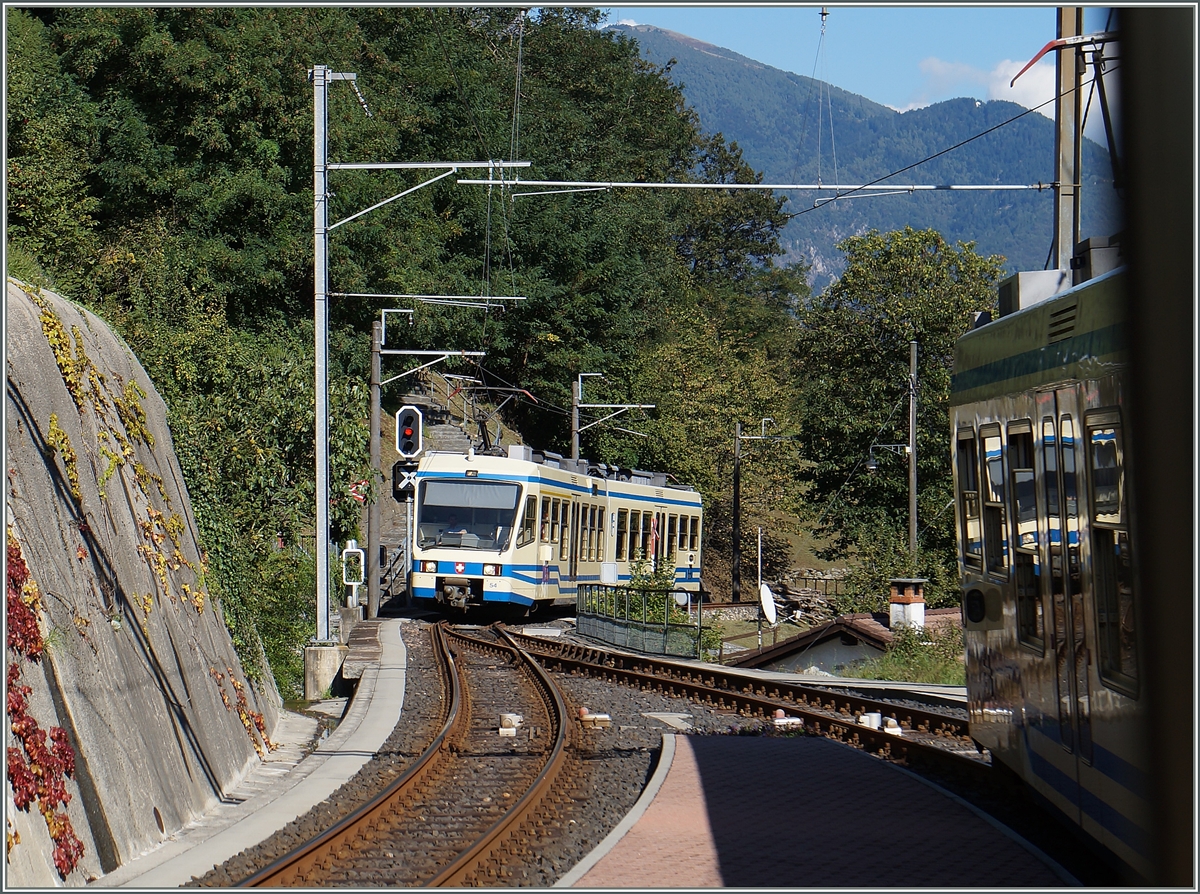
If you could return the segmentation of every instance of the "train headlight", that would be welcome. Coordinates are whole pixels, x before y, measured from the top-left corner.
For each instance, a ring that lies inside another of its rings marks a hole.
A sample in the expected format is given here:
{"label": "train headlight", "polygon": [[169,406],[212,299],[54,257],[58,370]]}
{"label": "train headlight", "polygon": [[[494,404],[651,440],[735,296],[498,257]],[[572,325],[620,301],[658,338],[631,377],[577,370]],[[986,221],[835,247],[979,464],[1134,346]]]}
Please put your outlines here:
{"label": "train headlight", "polygon": [[438,565],[437,561],[422,561],[420,564],[422,573],[435,574],[438,570]]}
{"label": "train headlight", "polygon": [[497,564],[483,564],[483,576],[499,576],[501,572],[501,565]]}

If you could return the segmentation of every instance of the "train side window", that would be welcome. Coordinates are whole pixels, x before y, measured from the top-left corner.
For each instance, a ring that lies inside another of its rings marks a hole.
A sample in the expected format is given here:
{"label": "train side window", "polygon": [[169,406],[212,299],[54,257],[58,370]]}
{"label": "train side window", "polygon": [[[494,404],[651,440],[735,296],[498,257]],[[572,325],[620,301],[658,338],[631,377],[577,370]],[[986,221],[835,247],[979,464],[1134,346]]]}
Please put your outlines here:
{"label": "train side window", "polygon": [[606,526],[605,524],[606,510],[603,506],[598,508],[597,513],[597,561],[604,562],[606,559]]}
{"label": "train side window", "polygon": [[620,509],[617,514],[616,539],[616,561],[623,561],[628,558],[627,547],[628,517],[629,513],[627,509]]}
{"label": "train side window", "polygon": [[550,542],[555,543],[559,543],[560,531],[560,515],[561,501],[557,499],[553,499],[551,508]]}
{"label": "train side window", "polygon": [[643,558],[641,550],[640,537],[641,513],[638,511],[632,511],[630,515],[629,546],[628,554],[630,561],[635,561]]}
{"label": "train side window", "polygon": [[540,542],[550,542],[550,530],[549,532],[550,520],[551,502],[549,497],[543,497],[541,503]]}
{"label": "train side window", "polygon": [[597,557],[596,553],[597,541],[597,507],[593,505],[588,509],[588,523],[589,527],[588,540],[588,562],[596,561]]}
{"label": "train side window", "polygon": [[1092,549],[1094,560],[1094,580],[1100,674],[1106,685],[1132,696],[1137,697],[1136,613],[1129,536],[1125,526],[1123,463],[1120,425],[1115,420],[1087,426],[1087,442],[1091,482]]}
{"label": "train side window", "polygon": [[1019,641],[1040,651],[1044,649],[1044,609],[1039,587],[1037,518],[1032,426],[1030,422],[1010,424],[1008,436],[1008,454],[1014,513],[1013,524],[1013,566],[1017,606],[1017,632]]}
{"label": "train side window", "polygon": [[572,506],[571,501],[564,501],[562,506],[561,519],[562,531],[559,555],[560,560],[567,560],[570,550],[570,514]]}
{"label": "train side window", "polygon": [[651,532],[653,524],[652,513],[643,511],[641,524],[639,558],[648,559],[652,559],[652,552]]}
{"label": "train side window", "polygon": [[984,501],[983,511],[984,551],[987,562],[987,569],[991,574],[1004,575],[1008,567],[1005,509],[1005,489],[1003,469],[1003,453],[1002,440],[998,431],[980,431],[984,458],[985,486],[983,491]]}
{"label": "train side window", "polygon": [[957,468],[962,522],[961,539],[961,551],[964,564],[978,568],[982,567],[982,546],[978,484],[978,468],[976,448],[973,432],[967,430],[959,433],[957,445]]}
{"label": "train side window", "polygon": [[689,550],[693,551],[697,550],[699,542],[699,517],[693,516],[690,520],[689,543]]}
{"label": "train side window", "polygon": [[530,495],[526,501],[519,537],[516,546],[521,547],[532,543],[535,537],[537,509],[537,497]]}
{"label": "train side window", "polygon": [[677,539],[678,525],[679,520],[677,516],[669,514],[668,519],[667,538],[666,551],[665,555],[669,557],[676,554],[678,541]]}

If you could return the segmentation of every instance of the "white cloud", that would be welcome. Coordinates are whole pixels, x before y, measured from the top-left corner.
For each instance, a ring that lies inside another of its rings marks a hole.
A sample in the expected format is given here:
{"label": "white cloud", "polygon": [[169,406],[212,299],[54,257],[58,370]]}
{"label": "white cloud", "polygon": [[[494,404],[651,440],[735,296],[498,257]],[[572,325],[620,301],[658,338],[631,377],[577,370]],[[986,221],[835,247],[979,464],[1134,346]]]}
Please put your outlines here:
{"label": "white cloud", "polygon": [[[987,99],[992,100],[1004,100],[1016,103],[1026,108],[1033,108],[1054,99],[1056,71],[1054,61],[1041,61],[1027,71],[1010,87],[1010,83],[1026,63],[1003,59],[987,76]],[[1053,120],[1054,114],[1054,104],[1050,103],[1039,109],[1040,113]]]}
{"label": "white cloud", "polygon": [[620,25],[633,27],[638,25],[639,23],[632,19],[625,18],[620,20],[615,24]]}
{"label": "white cloud", "polygon": [[[1010,82],[1025,65],[1024,61],[1002,60],[990,72],[959,62],[948,62],[931,56],[919,62],[919,69],[923,77],[921,86],[906,105],[901,107],[893,106],[897,111],[905,112],[959,96],[983,97],[989,101],[1000,100],[1009,101],[1030,109],[1040,106],[1039,113],[1052,120],[1054,116],[1054,103],[1048,101],[1054,98],[1056,71],[1053,58],[1045,58],[1023,73],[1011,87]],[[1102,145],[1107,145],[1098,95],[1093,95],[1084,134]],[[1110,106],[1114,116],[1114,129],[1118,129],[1117,88],[1115,77],[1111,75],[1105,79]],[[1089,86],[1085,82],[1084,106],[1087,107]]]}

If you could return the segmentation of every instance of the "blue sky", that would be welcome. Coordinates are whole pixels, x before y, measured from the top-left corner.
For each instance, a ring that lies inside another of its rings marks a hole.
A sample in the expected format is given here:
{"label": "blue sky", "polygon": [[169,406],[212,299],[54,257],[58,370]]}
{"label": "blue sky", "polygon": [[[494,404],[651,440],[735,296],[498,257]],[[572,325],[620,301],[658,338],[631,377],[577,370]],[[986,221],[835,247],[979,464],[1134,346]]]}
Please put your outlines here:
{"label": "blue sky", "polygon": [[[1005,99],[1030,108],[1053,97],[1054,54],[1048,54],[1010,89],[1009,81],[1056,33],[1055,6],[902,6],[882,7],[830,5],[822,42],[820,6],[667,6],[606,6],[610,23],[625,21],[654,25],[718,45],[777,68],[817,78],[901,111],[961,96],[984,100]],[[1085,11],[1085,34],[1104,30],[1108,8],[1088,7]],[[1094,139],[1104,140],[1098,100],[1093,100],[1086,133]],[[1043,111],[1052,117],[1052,106]]]}

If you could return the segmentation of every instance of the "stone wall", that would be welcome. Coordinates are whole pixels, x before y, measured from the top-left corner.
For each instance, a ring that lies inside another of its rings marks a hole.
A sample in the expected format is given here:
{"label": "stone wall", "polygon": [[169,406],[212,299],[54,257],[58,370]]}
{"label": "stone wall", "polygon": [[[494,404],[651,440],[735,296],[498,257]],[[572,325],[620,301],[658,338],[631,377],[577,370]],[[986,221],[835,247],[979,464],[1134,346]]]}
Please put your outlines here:
{"label": "stone wall", "polygon": [[240,781],[268,747],[282,706],[267,667],[258,667],[251,683],[240,663],[209,587],[195,523],[168,427],[164,403],[125,343],[98,318],[54,294],[8,280],[6,300],[6,514],[8,557],[7,723],[7,886],[80,886],[153,847],[206,812]]}

